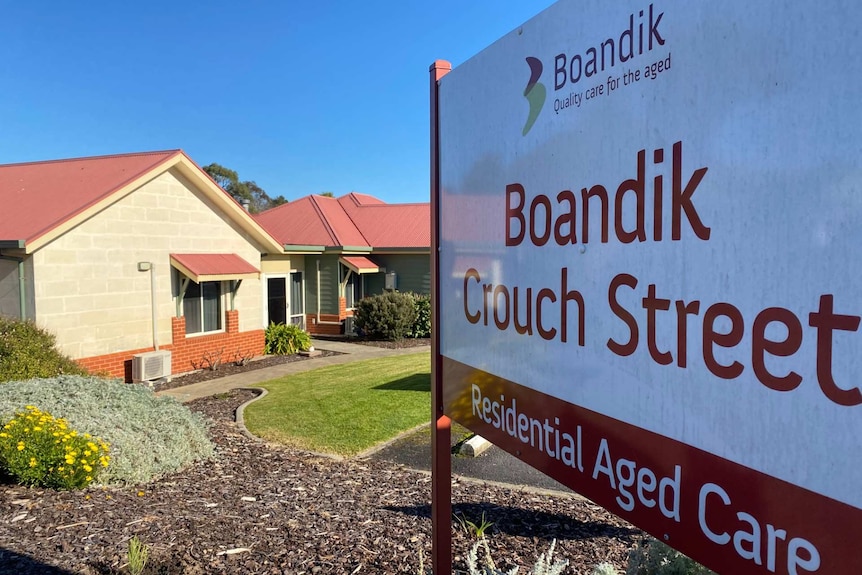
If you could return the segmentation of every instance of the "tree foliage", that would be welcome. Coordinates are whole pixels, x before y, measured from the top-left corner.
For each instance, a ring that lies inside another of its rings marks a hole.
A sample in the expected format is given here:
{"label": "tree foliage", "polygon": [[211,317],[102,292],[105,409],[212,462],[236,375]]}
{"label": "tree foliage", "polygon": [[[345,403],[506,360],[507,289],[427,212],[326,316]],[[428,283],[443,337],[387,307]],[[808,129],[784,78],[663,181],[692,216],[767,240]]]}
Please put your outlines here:
{"label": "tree foliage", "polygon": [[221,187],[239,202],[248,201],[250,212],[257,213],[288,202],[282,194],[272,199],[255,181],[241,181],[237,172],[216,163],[212,163],[202,168]]}

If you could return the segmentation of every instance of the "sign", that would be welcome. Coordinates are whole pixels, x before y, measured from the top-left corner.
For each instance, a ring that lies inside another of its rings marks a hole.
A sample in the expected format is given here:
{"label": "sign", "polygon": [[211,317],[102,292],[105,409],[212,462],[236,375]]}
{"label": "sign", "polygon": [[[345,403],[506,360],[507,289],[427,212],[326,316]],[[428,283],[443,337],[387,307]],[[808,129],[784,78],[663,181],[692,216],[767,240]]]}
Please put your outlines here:
{"label": "sign", "polygon": [[854,3],[833,1],[813,5],[732,0],[720,3],[563,1],[562,0],[439,80],[440,345],[445,413],[523,460],[720,573],[858,573],[862,567],[862,286],[858,269],[862,253],[862,59],[856,53],[860,19]]}

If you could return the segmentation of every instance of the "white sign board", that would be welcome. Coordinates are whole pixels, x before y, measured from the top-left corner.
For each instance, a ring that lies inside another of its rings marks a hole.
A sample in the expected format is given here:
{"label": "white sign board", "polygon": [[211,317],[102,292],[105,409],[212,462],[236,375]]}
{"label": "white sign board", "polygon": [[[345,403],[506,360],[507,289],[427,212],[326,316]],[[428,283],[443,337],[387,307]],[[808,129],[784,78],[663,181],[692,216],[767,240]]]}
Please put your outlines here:
{"label": "white sign board", "polygon": [[814,5],[778,2],[612,2],[563,0],[443,77],[440,83],[440,330],[447,413],[536,467],[722,573],[859,573],[862,567],[862,281],[857,270],[862,252],[862,57],[858,53],[861,18],[855,3],[832,1]]}

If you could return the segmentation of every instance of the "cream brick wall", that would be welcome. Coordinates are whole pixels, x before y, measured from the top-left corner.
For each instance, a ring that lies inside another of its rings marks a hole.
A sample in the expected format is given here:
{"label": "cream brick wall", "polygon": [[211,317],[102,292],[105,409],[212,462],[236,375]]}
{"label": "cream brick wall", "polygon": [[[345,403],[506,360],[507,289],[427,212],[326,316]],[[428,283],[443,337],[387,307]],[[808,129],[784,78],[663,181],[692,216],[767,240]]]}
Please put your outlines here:
{"label": "cream brick wall", "polygon": [[261,263],[261,269],[264,274],[287,274],[292,271],[304,271],[304,262],[305,256],[299,255],[281,254],[283,255],[269,255],[264,258]]}
{"label": "cream brick wall", "polygon": [[[176,313],[175,297],[176,287],[169,258],[169,253],[236,253],[259,269],[261,264],[260,249],[240,230],[214,210],[213,206],[178,173],[169,170],[34,253],[34,280],[37,322],[57,335],[58,346],[75,359],[152,346],[150,274],[137,271],[137,262],[153,262],[156,276],[158,332],[159,344],[171,344],[171,319]],[[240,311],[240,330],[259,329],[263,321],[262,285],[259,279],[242,281],[234,306]],[[223,297],[223,309],[229,309],[229,297]]]}

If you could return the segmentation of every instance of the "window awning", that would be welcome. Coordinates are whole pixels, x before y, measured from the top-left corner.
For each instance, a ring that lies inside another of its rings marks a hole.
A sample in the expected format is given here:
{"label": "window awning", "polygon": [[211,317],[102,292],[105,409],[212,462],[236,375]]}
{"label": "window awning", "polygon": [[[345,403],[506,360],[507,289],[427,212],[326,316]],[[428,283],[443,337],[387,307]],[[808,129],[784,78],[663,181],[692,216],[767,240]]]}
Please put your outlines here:
{"label": "window awning", "polygon": [[260,277],[260,271],[251,264],[236,254],[170,254],[171,265],[195,282],[250,279],[256,279]]}
{"label": "window awning", "polygon": [[338,260],[356,274],[372,273],[376,273],[382,270],[380,266],[379,266],[370,259],[362,256],[352,256],[348,257],[342,257]]}

